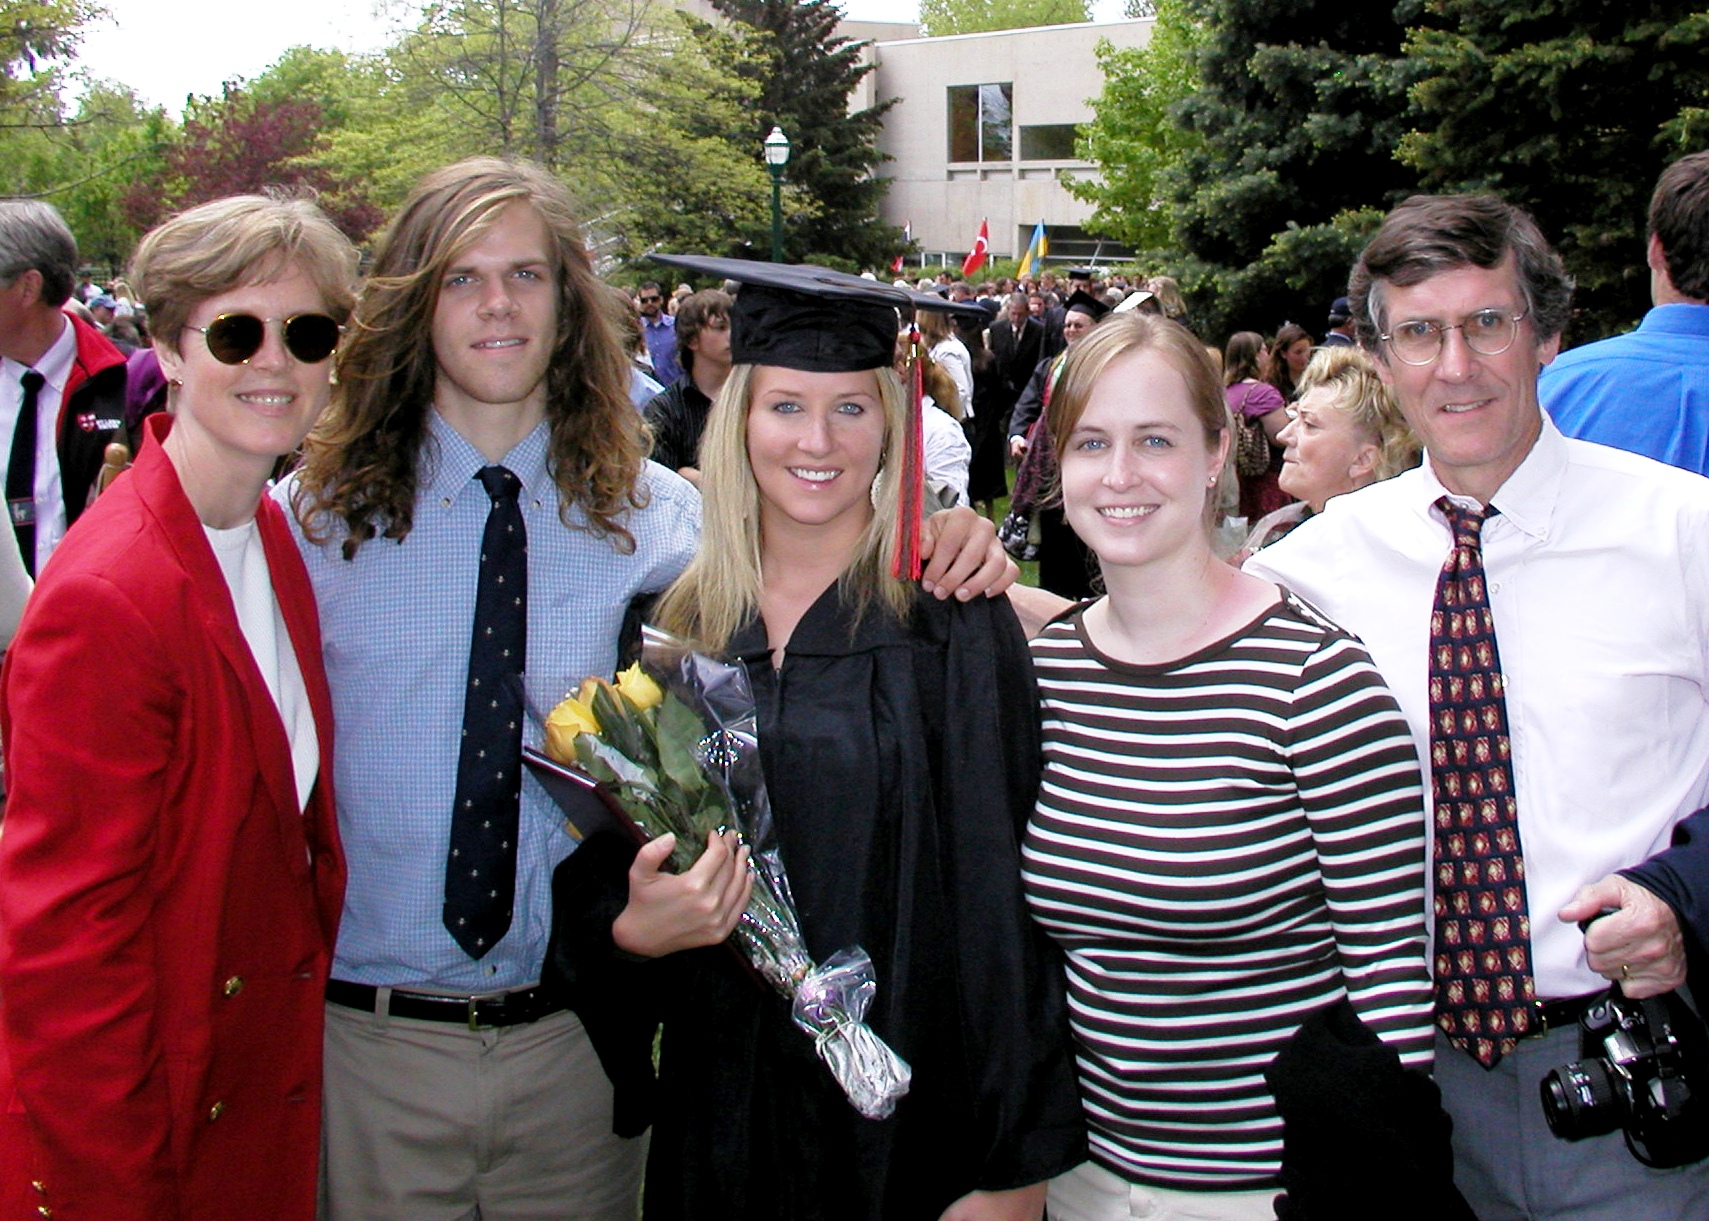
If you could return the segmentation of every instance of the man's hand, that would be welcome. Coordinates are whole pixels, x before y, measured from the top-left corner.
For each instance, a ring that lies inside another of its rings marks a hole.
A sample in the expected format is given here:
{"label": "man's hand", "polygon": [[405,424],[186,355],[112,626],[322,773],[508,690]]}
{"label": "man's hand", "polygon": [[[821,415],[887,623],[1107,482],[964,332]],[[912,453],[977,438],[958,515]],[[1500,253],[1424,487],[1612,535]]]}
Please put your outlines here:
{"label": "man's hand", "polygon": [[737,848],[737,835],[711,832],[703,855],[681,876],[661,871],[676,841],[668,832],[641,846],[629,871],[629,901],[611,929],[614,942],[622,950],[645,957],[657,957],[679,950],[717,944],[728,938],[748,902],[752,883],[746,846]]}
{"label": "man's hand", "polygon": [[993,1192],[972,1192],[953,1203],[941,1216],[940,1221],[1039,1221],[1043,1217],[1046,1200],[1046,1184],[1041,1182],[1017,1189]]}
{"label": "man's hand", "polygon": [[1012,459],[1018,462],[1026,453],[1028,446],[1025,436],[1015,436],[1010,438],[1010,455]]}
{"label": "man's hand", "polygon": [[994,524],[964,505],[933,514],[925,522],[921,534],[921,554],[926,563],[921,579],[922,588],[942,601],[952,595],[965,602],[980,593],[990,598],[1003,593],[1019,577],[1019,570],[998,541]]}
{"label": "man's hand", "polygon": [[1591,924],[1584,935],[1589,968],[1606,978],[1621,984],[1624,995],[1636,999],[1659,995],[1681,986],[1686,980],[1685,946],[1677,916],[1670,906],[1646,888],[1616,873],[1581,888],[1558,916],[1564,922],[1580,922],[1607,908],[1619,909]]}

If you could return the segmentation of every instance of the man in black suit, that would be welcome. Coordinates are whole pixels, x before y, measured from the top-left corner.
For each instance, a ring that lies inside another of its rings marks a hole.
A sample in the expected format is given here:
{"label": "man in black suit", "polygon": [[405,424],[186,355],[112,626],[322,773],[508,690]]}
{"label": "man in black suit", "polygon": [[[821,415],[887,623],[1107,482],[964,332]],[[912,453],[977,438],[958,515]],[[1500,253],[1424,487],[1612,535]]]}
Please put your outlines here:
{"label": "man in black suit", "polygon": [[989,344],[1002,379],[999,418],[1006,424],[1014,405],[1042,355],[1044,328],[1040,322],[1030,316],[1027,299],[1024,293],[1014,292],[1005,299],[1003,313],[990,327],[988,333]]}

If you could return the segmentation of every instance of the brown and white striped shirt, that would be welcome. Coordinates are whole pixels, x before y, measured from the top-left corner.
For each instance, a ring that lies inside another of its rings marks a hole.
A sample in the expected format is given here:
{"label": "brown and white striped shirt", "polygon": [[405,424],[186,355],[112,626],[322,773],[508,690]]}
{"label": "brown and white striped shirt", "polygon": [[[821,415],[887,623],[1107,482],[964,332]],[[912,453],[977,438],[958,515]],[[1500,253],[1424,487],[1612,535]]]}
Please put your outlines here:
{"label": "brown and white striped shirt", "polygon": [[1413,1068],[1430,1065],[1432,993],[1425,960],[1424,821],[1419,767],[1407,724],[1359,643],[1290,596],[1232,636],[1171,664],[1140,666],[1113,660],[1091,645],[1079,614],[1047,627],[1032,645],[1044,710],[1044,777],[1024,848],[1024,884],[1034,915],[1064,948],[1082,1088],[1094,1160],[1126,1179],[1183,1190],[1258,1189],[1274,1183],[1280,1165],[1282,1125],[1261,1073],[1306,1016],[1346,993],[1361,1018]]}

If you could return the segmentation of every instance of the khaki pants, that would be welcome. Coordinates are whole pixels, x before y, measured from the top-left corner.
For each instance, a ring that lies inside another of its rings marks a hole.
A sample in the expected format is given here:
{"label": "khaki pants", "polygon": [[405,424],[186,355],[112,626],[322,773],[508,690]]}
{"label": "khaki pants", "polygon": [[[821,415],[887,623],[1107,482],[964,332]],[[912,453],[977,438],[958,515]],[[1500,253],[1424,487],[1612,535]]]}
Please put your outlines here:
{"label": "khaki pants", "polygon": [[1183,1192],[1129,1183],[1094,1163],[1086,1162],[1051,1181],[1048,1191],[1047,1217],[1054,1221],[1275,1221],[1274,1200],[1280,1193],[1280,1188],[1257,1192]]}
{"label": "khaki pants", "polygon": [[612,1091],[579,1019],[565,1011],[526,1025],[477,1031],[453,1024],[385,1017],[327,1004],[322,1215],[323,1221],[636,1221],[647,1139],[622,1140],[611,1133]]}

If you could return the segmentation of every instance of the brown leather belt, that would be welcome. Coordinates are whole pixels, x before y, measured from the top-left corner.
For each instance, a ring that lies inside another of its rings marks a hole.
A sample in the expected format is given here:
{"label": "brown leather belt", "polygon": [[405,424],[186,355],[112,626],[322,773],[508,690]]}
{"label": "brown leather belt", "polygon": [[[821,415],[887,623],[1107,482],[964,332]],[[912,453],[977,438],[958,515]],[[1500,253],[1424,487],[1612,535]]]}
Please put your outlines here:
{"label": "brown leather belt", "polygon": [[[487,995],[441,995],[392,989],[384,1016],[461,1024],[472,1030],[511,1026],[529,1023],[567,1008],[562,1000],[552,997],[539,985],[533,988]],[[377,1013],[379,987],[329,978],[325,992],[328,1002],[369,1013]]]}

